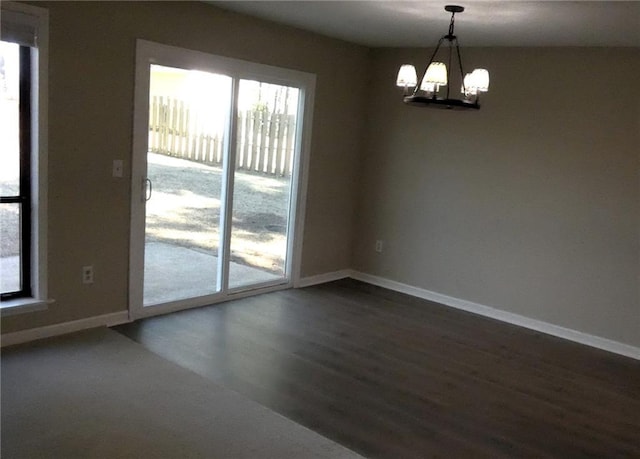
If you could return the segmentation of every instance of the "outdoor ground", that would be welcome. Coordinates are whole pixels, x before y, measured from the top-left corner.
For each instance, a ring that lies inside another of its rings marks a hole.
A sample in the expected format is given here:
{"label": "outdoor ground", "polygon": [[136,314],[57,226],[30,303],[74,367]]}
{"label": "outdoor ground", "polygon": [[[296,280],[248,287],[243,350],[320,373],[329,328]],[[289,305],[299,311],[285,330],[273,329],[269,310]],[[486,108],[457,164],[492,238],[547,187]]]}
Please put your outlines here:
{"label": "outdoor ground", "polygon": [[[222,172],[220,168],[186,160],[150,153],[148,157],[148,175],[153,187],[150,199],[147,203],[147,241],[168,243],[217,255],[219,247],[220,229],[220,209],[222,185]],[[290,178],[280,178],[252,172],[236,171],[234,185],[231,251],[232,261],[278,274],[283,273],[286,250],[286,231]]]}

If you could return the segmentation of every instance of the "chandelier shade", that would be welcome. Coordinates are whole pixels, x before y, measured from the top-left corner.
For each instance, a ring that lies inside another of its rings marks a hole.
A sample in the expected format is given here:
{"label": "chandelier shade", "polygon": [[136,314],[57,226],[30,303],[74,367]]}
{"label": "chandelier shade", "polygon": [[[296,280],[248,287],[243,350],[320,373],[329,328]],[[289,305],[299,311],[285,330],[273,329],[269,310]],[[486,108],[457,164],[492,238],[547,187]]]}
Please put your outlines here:
{"label": "chandelier shade", "polygon": [[439,86],[446,86],[448,81],[446,65],[440,62],[432,62],[428,67],[422,82],[422,86],[428,84]]}
{"label": "chandelier shade", "polygon": [[400,87],[408,88],[409,87],[415,87],[417,83],[417,75],[416,70],[414,66],[410,64],[403,64],[398,73],[396,85]]}
{"label": "chandelier shade", "polygon": [[467,97],[472,95],[477,97],[478,92],[487,92],[489,87],[489,75],[487,69],[476,69],[470,74],[466,74],[464,78],[463,83],[461,87],[461,92]]}
{"label": "chandelier shade", "polygon": [[[489,72],[485,69],[476,69],[465,75],[463,68],[462,60],[457,37],[454,33],[454,22],[455,14],[463,12],[465,7],[454,5],[446,5],[445,10],[451,13],[451,18],[448,33],[440,38],[423,74],[419,87],[415,67],[410,64],[403,64],[399,71],[396,85],[405,88],[404,102],[409,105],[461,110],[470,109],[479,109],[479,94],[489,90]],[[462,98],[457,99],[450,96],[452,64],[455,50],[458,66]],[[441,46],[446,41],[448,45],[448,57],[449,67],[442,62],[435,61]],[[441,95],[441,87],[446,87],[445,94]],[[408,88],[414,88],[412,93],[408,95]]]}

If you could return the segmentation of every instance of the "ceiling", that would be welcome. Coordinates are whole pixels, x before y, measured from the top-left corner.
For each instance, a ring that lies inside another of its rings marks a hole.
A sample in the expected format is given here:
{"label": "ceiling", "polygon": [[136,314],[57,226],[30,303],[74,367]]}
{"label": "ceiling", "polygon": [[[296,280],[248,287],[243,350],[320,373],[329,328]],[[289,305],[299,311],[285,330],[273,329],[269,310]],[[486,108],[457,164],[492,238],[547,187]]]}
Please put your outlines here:
{"label": "ceiling", "polygon": [[[456,15],[456,32],[463,46],[629,46],[640,47],[640,1],[501,1],[465,0],[458,3],[465,7],[465,12]],[[434,46],[439,36],[447,32],[450,14],[444,11],[444,6],[456,1],[416,1],[371,0],[367,1],[211,1],[207,2],[222,8],[315,32],[324,35],[371,47],[415,47]]]}

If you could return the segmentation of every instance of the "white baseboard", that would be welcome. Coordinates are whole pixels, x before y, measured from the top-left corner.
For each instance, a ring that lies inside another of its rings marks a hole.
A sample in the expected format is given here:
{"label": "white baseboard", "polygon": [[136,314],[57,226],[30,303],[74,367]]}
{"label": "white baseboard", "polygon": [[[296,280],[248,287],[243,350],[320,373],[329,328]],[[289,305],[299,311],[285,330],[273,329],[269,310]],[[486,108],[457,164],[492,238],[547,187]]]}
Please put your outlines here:
{"label": "white baseboard", "polygon": [[345,278],[352,277],[353,270],[348,269],[342,270],[326,273],[305,277],[300,279],[295,286],[297,288],[301,288],[324,283],[330,282],[341,279]]}
{"label": "white baseboard", "polygon": [[[553,324],[468,301],[372,275],[348,269],[301,278],[294,287],[299,288],[330,282],[349,277],[367,283],[438,303],[447,306],[470,312],[572,341],[632,358],[640,361],[640,348]],[[129,322],[128,310],[94,317],[11,333],[3,334],[0,338],[0,347],[12,345],[101,326],[112,326]]]}
{"label": "white baseboard", "polygon": [[372,275],[352,270],[351,277],[357,280],[438,303],[444,305],[470,312],[565,339],[618,354],[640,360],[640,348],[604,338],[578,331],[502,310],[464,300]]}
{"label": "white baseboard", "polygon": [[113,326],[129,322],[128,311],[122,311],[68,322],[67,322],[36,328],[11,333],[3,334],[0,338],[0,347],[23,343],[35,340],[74,332],[86,329],[104,326]]}

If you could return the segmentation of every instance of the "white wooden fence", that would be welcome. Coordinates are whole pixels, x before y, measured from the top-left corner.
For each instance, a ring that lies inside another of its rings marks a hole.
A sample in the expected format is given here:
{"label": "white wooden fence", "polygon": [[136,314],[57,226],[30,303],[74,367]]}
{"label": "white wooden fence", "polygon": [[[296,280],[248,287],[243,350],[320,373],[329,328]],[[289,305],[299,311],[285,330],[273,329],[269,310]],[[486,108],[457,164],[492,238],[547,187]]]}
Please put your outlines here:
{"label": "white wooden fence", "polygon": [[[213,133],[184,101],[162,96],[152,96],[150,103],[149,134],[149,151],[212,165],[222,165],[225,138],[222,133]],[[295,131],[295,115],[271,113],[264,110],[239,111],[237,123],[238,131],[236,157],[236,168],[260,172],[277,176],[291,176]]]}

